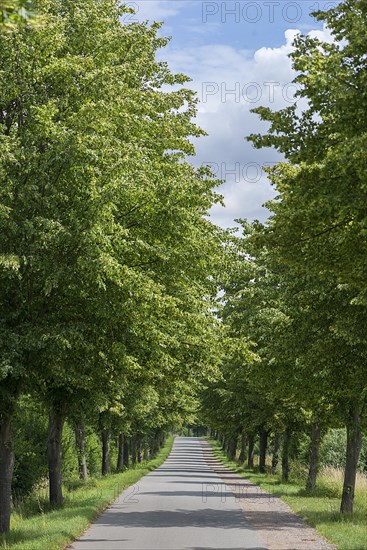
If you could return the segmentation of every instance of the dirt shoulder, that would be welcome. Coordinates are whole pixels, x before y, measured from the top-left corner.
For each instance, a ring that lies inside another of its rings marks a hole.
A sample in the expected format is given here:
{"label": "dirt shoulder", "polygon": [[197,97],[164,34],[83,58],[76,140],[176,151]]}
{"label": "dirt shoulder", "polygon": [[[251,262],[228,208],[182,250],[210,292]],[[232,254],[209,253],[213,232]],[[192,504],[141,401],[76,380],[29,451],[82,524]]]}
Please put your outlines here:
{"label": "dirt shoulder", "polygon": [[328,542],[314,529],[292,511],[289,506],[280,499],[272,495],[243,477],[224,466],[214,457],[211,447],[207,441],[202,440],[202,445],[204,457],[207,463],[231,490],[236,496],[249,523],[257,532],[266,547],[270,550],[336,550],[337,547]]}

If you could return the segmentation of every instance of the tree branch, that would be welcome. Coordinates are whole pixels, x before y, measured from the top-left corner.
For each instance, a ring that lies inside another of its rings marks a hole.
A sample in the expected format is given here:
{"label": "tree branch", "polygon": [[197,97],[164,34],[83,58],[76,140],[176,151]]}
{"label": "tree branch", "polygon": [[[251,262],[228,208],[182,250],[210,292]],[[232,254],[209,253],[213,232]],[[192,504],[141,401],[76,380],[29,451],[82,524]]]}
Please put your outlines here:
{"label": "tree branch", "polygon": [[334,230],[347,224],[351,221],[353,221],[353,218],[348,218],[344,220],[319,232],[312,235],[308,237],[303,238],[288,244],[285,246],[294,246],[301,243],[310,241],[311,240],[317,238]]}

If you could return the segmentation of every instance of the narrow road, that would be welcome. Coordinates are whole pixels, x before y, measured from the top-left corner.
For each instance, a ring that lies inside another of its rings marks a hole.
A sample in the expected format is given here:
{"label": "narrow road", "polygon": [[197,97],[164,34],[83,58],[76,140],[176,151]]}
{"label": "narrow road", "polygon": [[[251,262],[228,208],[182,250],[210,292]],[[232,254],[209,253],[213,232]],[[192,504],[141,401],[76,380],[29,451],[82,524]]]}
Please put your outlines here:
{"label": "narrow road", "polygon": [[72,550],[244,550],[266,550],[253,529],[249,526],[239,504],[218,475],[208,466],[204,458],[201,444],[198,439],[177,437],[171,455],[161,467],[144,477],[135,486],[124,491],[113,505],[109,507],[73,546]]}

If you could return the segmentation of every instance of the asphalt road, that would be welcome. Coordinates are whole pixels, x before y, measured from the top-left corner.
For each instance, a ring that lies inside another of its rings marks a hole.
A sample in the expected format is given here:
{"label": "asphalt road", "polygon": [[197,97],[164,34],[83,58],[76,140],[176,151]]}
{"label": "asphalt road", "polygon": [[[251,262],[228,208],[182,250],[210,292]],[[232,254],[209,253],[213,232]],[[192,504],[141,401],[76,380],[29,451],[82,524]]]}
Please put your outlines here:
{"label": "asphalt road", "polygon": [[161,467],[143,478],[134,486],[124,491],[110,508],[109,507],[71,548],[75,550],[243,550],[265,550],[256,533],[248,524],[234,496],[226,488],[222,481],[208,466],[203,457],[200,441],[195,438],[177,437],[171,455]]}

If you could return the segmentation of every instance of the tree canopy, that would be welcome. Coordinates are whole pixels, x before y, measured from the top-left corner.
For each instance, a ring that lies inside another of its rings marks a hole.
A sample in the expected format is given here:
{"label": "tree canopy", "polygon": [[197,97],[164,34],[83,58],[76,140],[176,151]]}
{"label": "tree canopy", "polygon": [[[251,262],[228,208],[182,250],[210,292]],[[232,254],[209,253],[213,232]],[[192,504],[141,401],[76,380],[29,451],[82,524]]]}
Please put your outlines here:
{"label": "tree canopy", "polygon": [[[206,218],[211,207],[219,198],[213,190],[218,183],[207,169],[195,169],[185,158],[195,152],[190,139],[204,134],[192,121],[196,110],[196,97],[186,86],[187,76],[171,73],[166,63],[156,61],[156,50],[165,46],[168,40],[158,37],[159,24],[121,24],[121,17],[127,8],[112,0],[81,0],[61,3],[56,0],[40,0],[34,4],[43,24],[34,26],[20,25],[15,32],[1,34],[0,118],[1,130],[1,263],[2,425],[7,427],[3,445],[8,466],[4,500],[8,499],[13,459],[10,440],[11,409],[22,392],[35,392],[50,410],[48,445],[51,504],[62,504],[60,468],[61,455],[60,438],[66,416],[87,413],[94,405],[103,415],[102,429],[112,428],[111,420],[105,421],[108,410],[110,418],[124,417],[127,406],[130,429],[139,434],[180,424],[192,415],[196,387],[215,370],[218,324],[212,316],[212,301],[216,294],[216,279],[223,255],[221,231]],[[8,529],[9,509],[5,505],[1,530]],[[139,388],[146,388],[141,398],[131,399]]]}
{"label": "tree canopy", "polygon": [[[358,0],[347,0],[327,11],[314,14],[317,19],[325,22],[334,40],[328,43],[300,34],[296,37],[291,55],[296,75],[299,103],[276,112],[263,107],[252,110],[270,124],[266,135],[254,134],[247,138],[257,147],[275,147],[285,159],[267,171],[278,194],[267,206],[272,213],[265,223],[243,224],[244,238],[237,245],[237,259],[223,284],[225,304],[223,318],[235,336],[242,335],[257,356],[257,361],[242,364],[248,374],[242,391],[246,398],[240,406],[249,432],[254,424],[261,430],[265,419],[273,433],[313,423],[318,434],[321,427],[345,424],[348,436],[345,473],[341,512],[352,512],[357,464],[362,442],[361,435],[366,419],[366,268],[366,114],[366,4]],[[237,377],[230,365],[230,358],[224,357],[227,390]],[[232,399],[227,404],[227,415],[234,410],[236,401]],[[223,435],[230,433],[231,424],[229,420]],[[258,407],[252,405],[254,388]]]}

